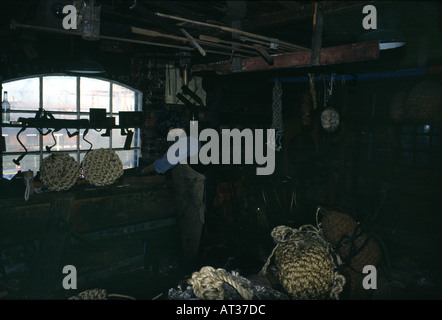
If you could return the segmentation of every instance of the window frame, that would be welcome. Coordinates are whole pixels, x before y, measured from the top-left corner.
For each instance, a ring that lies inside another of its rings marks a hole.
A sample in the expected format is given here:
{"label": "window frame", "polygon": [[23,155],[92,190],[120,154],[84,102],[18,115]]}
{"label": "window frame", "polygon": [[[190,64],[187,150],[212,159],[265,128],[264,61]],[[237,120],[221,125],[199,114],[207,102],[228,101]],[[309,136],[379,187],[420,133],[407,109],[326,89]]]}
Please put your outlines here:
{"label": "window frame", "polygon": [[[117,85],[129,90],[134,93],[134,111],[142,111],[143,92],[130,86],[108,78],[94,76],[62,73],[45,73],[42,74],[27,76],[4,80],[2,82],[1,94],[2,98],[5,90],[4,85],[11,82],[34,78],[38,78],[38,90],[39,94],[38,101],[38,108],[33,110],[29,109],[13,109],[11,105],[11,114],[29,114],[29,118],[35,115],[39,108],[44,108],[43,93],[43,79],[46,77],[74,77],[76,85],[76,101],[75,110],[69,111],[50,111],[56,119],[58,115],[66,115],[75,116],[75,119],[85,118],[89,119],[89,111],[81,111],[81,78],[86,78],[108,82],[109,86],[109,111],[105,112],[107,117],[116,117],[116,121],[119,117],[119,111],[114,111],[113,99],[113,86]],[[134,152],[134,158],[132,164],[127,168],[138,167],[141,150],[141,132],[140,128],[131,128],[134,132],[131,149],[124,150],[124,146],[118,147],[113,147],[113,133],[104,139],[109,139],[108,148],[117,152],[126,151],[130,151]],[[81,149],[82,134],[76,135],[76,147],[72,150],[50,151],[54,153],[58,152],[63,153],[75,154],[76,161],[80,164],[82,157],[86,154],[89,149]],[[45,151],[45,146],[43,142],[43,135],[39,133],[39,138],[38,151],[28,151],[27,154],[39,155],[40,166],[44,157],[51,152]],[[4,156],[18,156],[25,151],[6,151],[2,152],[2,161],[4,165]],[[2,124],[2,128],[18,128],[18,125],[8,125]],[[90,128],[89,132],[96,129]],[[79,131],[84,133],[84,128]],[[111,130],[121,130],[119,128]],[[5,134],[3,129],[1,134]],[[3,171],[6,170],[3,165]],[[4,178],[4,171],[2,175]]]}

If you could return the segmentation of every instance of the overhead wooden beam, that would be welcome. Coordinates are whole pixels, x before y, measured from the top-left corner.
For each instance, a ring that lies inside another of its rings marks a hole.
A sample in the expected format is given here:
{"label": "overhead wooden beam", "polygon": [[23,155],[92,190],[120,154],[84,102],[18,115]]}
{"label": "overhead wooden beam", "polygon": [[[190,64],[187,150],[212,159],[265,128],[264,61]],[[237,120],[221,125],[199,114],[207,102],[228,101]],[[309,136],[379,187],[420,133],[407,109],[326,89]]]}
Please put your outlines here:
{"label": "overhead wooden beam", "polygon": [[[132,43],[144,45],[154,46],[168,48],[190,51],[194,51],[196,49],[189,47],[169,44],[157,42],[146,41],[142,40],[125,38],[109,36],[105,35],[100,35],[100,39],[116,41]],[[19,23],[11,19],[10,28],[14,30],[17,28],[21,28],[33,30],[38,31],[54,33],[70,35],[81,36],[81,33],[78,31],[73,31],[40,26],[28,25]],[[165,35],[157,32],[138,28],[135,28],[131,30],[135,33],[144,34],[152,36],[156,36]],[[233,54],[221,51],[205,50],[204,52],[230,56]],[[172,35],[168,35],[168,37],[174,37],[174,39],[179,38],[179,40],[188,41],[185,37],[177,37]],[[246,57],[237,53],[234,53],[235,56]],[[247,51],[253,54],[255,52]],[[221,47],[225,46],[219,45]]]}
{"label": "overhead wooden beam", "polygon": [[[219,74],[230,74],[236,72],[243,72],[264,71],[281,69],[305,67],[312,66],[311,61],[311,50],[305,50],[277,55],[273,55],[273,65],[269,65],[260,57],[253,57],[242,60],[242,68],[234,72],[230,61],[225,61],[207,64],[196,65],[192,68],[192,72],[209,71],[213,71]],[[328,65],[346,63],[375,60],[379,58],[379,41],[364,42],[325,48],[322,48],[319,63],[318,65]]]}
{"label": "overhead wooden beam", "polygon": [[[309,19],[313,16],[315,9],[315,3],[303,5],[299,8],[288,9],[286,10],[269,13],[264,16],[251,19],[247,19],[243,21],[244,30],[255,31],[266,28],[286,25],[304,19]],[[323,7],[323,14],[333,13],[360,7],[375,1],[325,1]]]}

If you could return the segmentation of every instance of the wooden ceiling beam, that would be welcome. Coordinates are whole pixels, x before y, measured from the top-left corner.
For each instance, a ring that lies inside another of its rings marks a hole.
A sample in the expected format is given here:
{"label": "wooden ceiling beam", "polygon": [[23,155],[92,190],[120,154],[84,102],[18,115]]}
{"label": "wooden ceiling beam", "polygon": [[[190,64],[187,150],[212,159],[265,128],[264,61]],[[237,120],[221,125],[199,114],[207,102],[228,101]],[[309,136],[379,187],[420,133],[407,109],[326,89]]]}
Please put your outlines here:
{"label": "wooden ceiling beam", "polygon": [[[264,16],[243,20],[243,30],[254,31],[266,28],[270,28],[289,24],[304,19],[311,19],[315,11],[315,4],[313,1],[310,3],[302,6],[298,8],[288,9],[282,11],[272,12]],[[322,1],[323,7],[323,13],[326,14],[357,8],[375,1]]]}
{"label": "wooden ceiling beam", "polygon": [[[311,62],[311,50],[306,50],[287,53],[279,55],[273,55],[273,65],[269,65],[260,57],[247,58],[242,60],[242,67],[238,70],[234,70],[230,61],[224,61],[207,64],[194,65],[191,72],[213,71],[221,75],[242,72],[267,71],[272,70],[294,68],[305,67],[309,67],[313,66]],[[318,66],[373,60],[379,59],[379,41],[364,42],[325,48],[321,50]]]}

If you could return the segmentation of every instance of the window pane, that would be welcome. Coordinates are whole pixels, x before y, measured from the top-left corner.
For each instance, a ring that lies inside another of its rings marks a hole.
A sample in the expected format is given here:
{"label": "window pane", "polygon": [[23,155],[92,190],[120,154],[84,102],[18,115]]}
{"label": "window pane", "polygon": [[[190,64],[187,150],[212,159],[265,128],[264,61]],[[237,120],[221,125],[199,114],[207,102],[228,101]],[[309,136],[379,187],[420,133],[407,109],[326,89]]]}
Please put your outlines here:
{"label": "window pane", "polygon": [[[51,151],[59,151],[72,150],[76,150],[77,146],[77,136],[69,137],[68,133],[66,129],[62,129],[52,134],[52,132],[43,136],[43,151],[46,151],[46,146],[51,147]],[[76,115],[53,114],[56,119],[76,119]],[[71,135],[75,133],[78,129],[67,129]],[[45,133],[49,130],[44,129],[43,133]]]}
{"label": "window pane", "polygon": [[109,104],[110,100],[109,95],[110,83],[107,81],[83,77],[80,77],[80,96],[81,94],[80,103],[80,112],[89,112],[89,108],[105,108],[107,112],[110,112]]}
{"label": "window pane", "polygon": [[91,146],[87,141],[91,142],[93,150],[94,149],[103,148],[108,149],[110,144],[109,139],[109,137],[104,136],[106,137],[100,136],[106,132],[106,130],[102,130],[99,132],[95,130],[89,130],[87,134],[84,138],[87,140],[86,142],[83,138],[83,137],[85,130],[83,129],[81,130],[80,131],[80,149],[83,150],[90,150]]}
{"label": "window pane", "polygon": [[[24,79],[10,82],[3,83],[3,90],[8,92],[8,100],[11,105],[11,110],[17,109],[21,109],[36,110],[39,108],[39,78],[38,77],[34,78]],[[3,101],[3,92],[1,98]],[[14,122],[16,120],[10,119]]]}
{"label": "window pane", "polygon": [[115,84],[114,83],[112,88],[113,96],[113,113],[117,113],[120,111],[135,111],[135,93],[134,91],[122,86]]}
{"label": "window pane", "polygon": [[19,156],[9,155],[3,155],[3,177],[7,179],[13,178],[15,174],[17,174],[19,167],[22,172],[29,170],[29,169],[33,171],[34,175],[35,176],[40,166],[40,156],[37,154],[27,154],[20,162],[20,166],[18,166],[14,163],[13,164],[13,160]]}
{"label": "window pane", "polygon": [[[2,129],[2,136],[4,136],[6,141],[6,152],[20,152],[25,151],[17,139],[16,135],[21,130],[19,128],[6,127]],[[31,128],[27,128],[26,130],[20,133],[19,138],[22,143],[27,149],[27,151],[39,151],[39,133],[37,129]]]}
{"label": "window pane", "polygon": [[43,109],[50,111],[59,111],[76,112],[76,77],[66,76],[49,76],[43,78]]}
{"label": "window pane", "polygon": [[13,121],[18,121],[18,118],[22,117],[25,118],[34,118],[37,111],[36,109],[35,113],[31,113],[15,112],[11,112],[10,120]]}
{"label": "window pane", "polygon": [[116,151],[116,152],[123,164],[123,169],[126,169],[133,168],[139,164],[136,163],[136,159],[138,159],[138,150],[129,150],[125,151]]}
{"label": "window pane", "polygon": [[[121,131],[119,129],[116,129],[112,130],[112,148],[122,148],[124,147],[127,136],[128,135],[121,135]],[[134,147],[135,147],[135,137],[136,133],[134,130],[134,128],[130,128],[128,129],[135,133],[134,134],[131,143],[131,148]]]}
{"label": "window pane", "polygon": [[[52,137],[52,133],[47,135],[43,137],[43,144],[46,151],[46,146],[52,147],[51,150],[54,151],[76,150],[77,146],[77,136],[69,137],[68,132],[64,129],[53,133],[55,134]],[[77,130],[74,129],[69,131],[70,134],[74,134]]]}

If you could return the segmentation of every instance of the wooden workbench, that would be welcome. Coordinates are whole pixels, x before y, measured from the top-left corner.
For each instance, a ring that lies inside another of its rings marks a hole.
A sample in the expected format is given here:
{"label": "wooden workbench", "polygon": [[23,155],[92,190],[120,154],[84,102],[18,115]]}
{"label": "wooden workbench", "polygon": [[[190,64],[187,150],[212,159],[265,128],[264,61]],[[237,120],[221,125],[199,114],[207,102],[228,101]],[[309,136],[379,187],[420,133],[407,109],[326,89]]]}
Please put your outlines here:
{"label": "wooden workbench", "polygon": [[120,179],[118,183],[105,187],[94,187],[88,184],[75,186],[71,190],[63,192],[45,192],[31,195],[27,202],[22,195],[0,200],[0,249],[19,244],[38,241],[39,245],[39,251],[33,262],[32,281],[29,298],[38,298],[43,297],[52,290],[61,286],[59,280],[62,275],[62,258],[71,247],[69,239],[73,236],[78,239],[93,242],[101,237],[111,237],[123,233],[134,232],[142,230],[149,230],[175,224],[175,209],[173,191],[165,176],[129,177]]}

